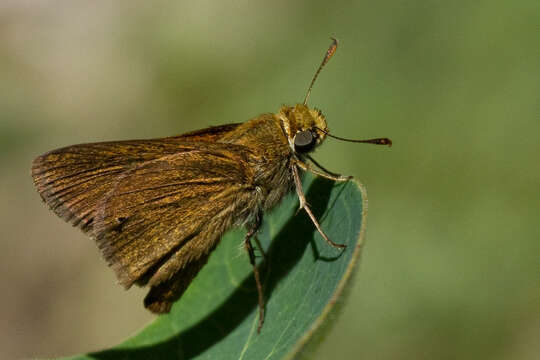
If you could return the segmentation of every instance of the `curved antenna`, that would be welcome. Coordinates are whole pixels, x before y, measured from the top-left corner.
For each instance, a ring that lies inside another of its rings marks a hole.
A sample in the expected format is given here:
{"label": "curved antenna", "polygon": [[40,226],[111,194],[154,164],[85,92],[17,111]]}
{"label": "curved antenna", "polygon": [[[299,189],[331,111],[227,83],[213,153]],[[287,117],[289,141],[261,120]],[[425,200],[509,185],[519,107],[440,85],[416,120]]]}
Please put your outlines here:
{"label": "curved antenna", "polygon": [[313,86],[318,76],[322,69],[334,54],[336,52],[338,44],[338,40],[332,37],[331,36],[332,42],[325,55],[322,62],[316,72],[311,82],[306,94],[305,98],[303,102],[303,105],[307,105],[307,102]]}

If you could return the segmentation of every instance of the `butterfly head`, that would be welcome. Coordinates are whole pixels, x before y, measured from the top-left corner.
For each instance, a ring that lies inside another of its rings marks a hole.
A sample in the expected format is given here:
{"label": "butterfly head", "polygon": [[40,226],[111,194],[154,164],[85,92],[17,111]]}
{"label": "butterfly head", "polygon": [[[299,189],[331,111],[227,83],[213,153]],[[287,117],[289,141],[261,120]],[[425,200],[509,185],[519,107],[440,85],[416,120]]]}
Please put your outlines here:
{"label": "butterfly head", "polygon": [[286,130],[290,145],[295,152],[300,153],[307,153],[312,151],[323,142],[328,131],[327,125],[325,117],[320,110],[301,104],[293,106],[286,106],[282,107],[280,114],[287,128]]}

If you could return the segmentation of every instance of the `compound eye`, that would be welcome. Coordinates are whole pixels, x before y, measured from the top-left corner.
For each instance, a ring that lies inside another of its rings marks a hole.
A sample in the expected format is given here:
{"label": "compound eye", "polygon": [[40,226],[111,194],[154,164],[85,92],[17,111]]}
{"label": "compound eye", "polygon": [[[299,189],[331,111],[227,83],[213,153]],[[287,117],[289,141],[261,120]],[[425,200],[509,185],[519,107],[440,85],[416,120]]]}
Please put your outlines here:
{"label": "compound eye", "polygon": [[295,150],[300,153],[306,153],[312,150],[316,142],[316,140],[313,133],[309,130],[304,130],[306,131],[301,131],[296,134],[294,140],[294,142]]}

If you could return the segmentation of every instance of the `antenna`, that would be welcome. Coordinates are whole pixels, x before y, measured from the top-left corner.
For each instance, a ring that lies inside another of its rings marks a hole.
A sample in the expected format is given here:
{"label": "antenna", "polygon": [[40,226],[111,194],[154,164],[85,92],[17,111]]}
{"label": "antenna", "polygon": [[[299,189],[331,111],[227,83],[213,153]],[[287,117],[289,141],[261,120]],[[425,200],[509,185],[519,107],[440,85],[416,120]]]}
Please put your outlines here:
{"label": "antenna", "polygon": [[305,98],[303,102],[303,105],[307,105],[307,102],[311,92],[313,86],[318,76],[322,69],[334,54],[336,52],[338,44],[338,40],[332,37],[331,36],[332,42],[325,55],[322,62],[316,72],[311,82],[306,94]]}
{"label": "antenna", "polygon": [[361,140],[351,139],[336,136],[329,133],[329,132],[319,128],[315,128],[318,130],[324,133],[328,136],[336,139],[339,140],[347,142],[364,143],[368,143],[378,145],[386,145],[390,147],[392,146],[392,141],[388,138],[378,138]]}

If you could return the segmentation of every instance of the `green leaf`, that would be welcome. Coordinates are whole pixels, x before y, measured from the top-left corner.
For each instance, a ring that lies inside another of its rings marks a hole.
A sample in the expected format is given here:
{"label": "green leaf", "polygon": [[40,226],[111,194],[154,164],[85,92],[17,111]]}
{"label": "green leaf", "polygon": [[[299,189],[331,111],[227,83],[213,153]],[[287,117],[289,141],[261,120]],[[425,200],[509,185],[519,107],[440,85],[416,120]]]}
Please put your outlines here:
{"label": "green leaf", "polygon": [[257,335],[258,310],[257,295],[251,267],[242,245],[245,231],[238,229],[226,234],[208,262],[180,300],[174,304],[170,314],[160,316],[138,334],[112,349],[85,355],[75,356],[70,359],[276,359],[297,356],[324,322],[347,283],[360,254],[365,224],[366,199],[363,187],[357,182],[336,183],[306,174],[304,181],[304,188],[308,201],[328,236],[336,242],[348,244],[344,251],[329,246],[317,232],[305,212],[297,214],[298,202],[295,194],[288,195],[275,210],[266,215],[258,237],[267,255],[267,260],[259,258],[261,274],[265,286],[266,316],[261,332]]}

